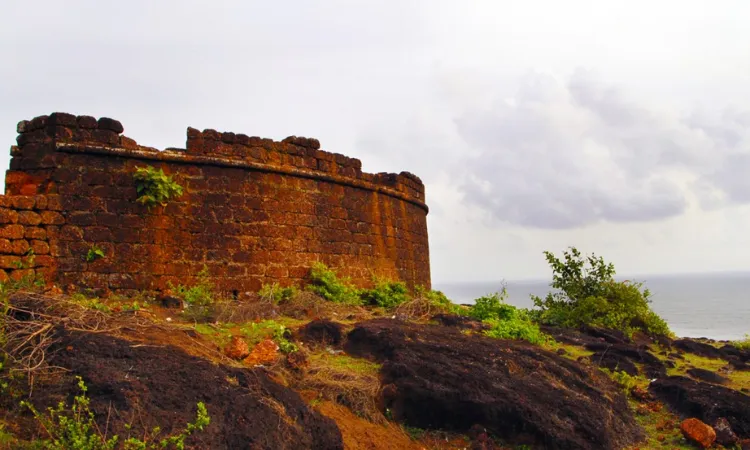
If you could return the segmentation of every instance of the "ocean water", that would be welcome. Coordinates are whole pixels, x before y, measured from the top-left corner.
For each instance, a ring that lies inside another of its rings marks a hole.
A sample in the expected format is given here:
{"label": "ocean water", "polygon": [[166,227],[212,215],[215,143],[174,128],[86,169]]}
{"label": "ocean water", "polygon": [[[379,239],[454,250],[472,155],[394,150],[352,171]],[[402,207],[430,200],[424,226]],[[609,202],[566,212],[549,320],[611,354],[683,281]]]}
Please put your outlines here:
{"label": "ocean water", "polygon": [[[662,275],[627,277],[618,277],[618,279],[629,279],[642,282],[652,293],[652,308],[667,321],[673,331],[680,337],[703,337],[732,340],[739,339],[750,332],[750,272],[742,273],[725,273],[678,275]],[[497,282],[433,283],[433,289],[441,290],[455,303],[473,303],[473,300],[483,295],[501,290],[503,286],[502,280]],[[549,280],[543,281],[506,281],[509,303],[519,307],[532,307],[530,295],[544,296],[550,291]]]}

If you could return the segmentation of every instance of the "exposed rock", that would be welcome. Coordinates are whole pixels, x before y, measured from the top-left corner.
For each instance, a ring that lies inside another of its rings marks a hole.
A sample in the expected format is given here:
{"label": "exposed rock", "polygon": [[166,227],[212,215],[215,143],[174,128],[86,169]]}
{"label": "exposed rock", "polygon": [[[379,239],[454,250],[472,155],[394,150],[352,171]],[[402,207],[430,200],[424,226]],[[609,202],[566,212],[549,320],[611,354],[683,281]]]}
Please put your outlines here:
{"label": "exposed rock", "polygon": [[735,358],[743,362],[750,362],[750,350],[745,349],[741,349],[735,346],[730,344],[726,344],[719,349],[726,355]]}
{"label": "exposed rock", "polygon": [[690,339],[680,339],[673,341],[673,346],[686,352],[709,358],[721,358],[725,355],[718,349],[710,345]]}
{"label": "exposed rock", "polygon": [[246,341],[242,338],[237,336],[233,336],[230,342],[225,346],[224,350],[224,354],[231,359],[240,360],[247,357],[250,353],[249,347]]}
{"label": "exposed rock", "polygon": [[692,368],[687,370],[687,374],[702,381],[710,382],[717,384],[724,384],[728,383],[728,379],[716,373],[709,370],[698,368]]}
{"label": "exposed rock", "polygon": [[269,365],[275,363],[279,358],[279,349],[277,344],[271,339],[265,339],[255,346],[247,357],[242,361],[246,364],[251,366],[264,365]]}
{"label": "exposed rock", "polygon": [[437,314],[431,318],[445,326],[456,327],[460,329],[469,329],[477,331],[487,330],[491,327],[479,320],[470,317],[451,314]]}
{"label": "exposed rock", "polygon": [[658,398],[684,416],[697,418],[707,423],[713,423],[722,417],[727,420],[736,434],[741,438],[750,438],[750,396],[735,390],[718,385],[695,381],[683,376],[671,376],[666,378],[657,380],[651,383],[649,390]]}
{"label": "exposed rock", "polygon": [[378,319],[358,324],[348,335],[345,350],[351,354],[375,359],[382,362],[383,403],[396,419],[412,426],[428,429],[444,429],[466,432],[475,425],[480,425],[493,434],[511,443],[524,443],[530,438],[539,448],[556,449],[612,449],[623,448],[640,440],[644,433],[636,423],[623,395],[603,374],[525,342],[493,339],[483,336],[468,336],[453,328],[434,325],[422,325],[387,319]]}
{"label": "exposed rock", "polygon": [[716,442],[721,445],[728,447],[737,444],[739,441],[739,439],[732,429],[730,424],[726,419],[722,417],[715,422],[713,427],[717,437]]}
{"label": "exposed rock", "polygon": [[123,125],[119,121],[106,117],[102,117],[97,122],[99,130],[107,130],[112,131],[117,134],[123,133],[124,129]]}
{"label": "exposed rock", "polygon": [[295,392],[272,381],[264,370],[226,367],[187,354],[175,347],[138,346],[129,341],[101,334],[73,332],[58,335],[48,355],[51,364],[71,370],[53,382],[34,389],[33,403],[41,410],[69,397],[70,392],[77,392],[75,376],[80,374],[87,386],[90,404],[100,428],[121,436],[141,436],[159,425],[165,434],[177,433],[195,418],[196,402],[204,402],[211,420],[208,428],[188,438],[186,448],[217,449],[255,448],[260,449],[343,449],[342,438],[336,424],[313,409]]}
{"label": "exposed rock", "polygon": [[158,300],[164,308],[173,309],[180,309],[184,308],[184,303],[182,299],[168,294],[166,294],[159,297]]}
{"label": "exposed rock", "polygon": [[595,352],[590,358],[593,363],[612,370],[620,370],[624,371],[630,375],[638,375],[638,370],[634,363],[643,364],[645,375],[650,378],[657,378],[666,376],[666,367],[664,363],[648,351],[648,347],[625,344],[591,343],[585,345],[585,348]]}
{"label": "exposed rock", "polygon": [[314,320],[308,323],[297,331],[299,340],[311,346],[316,346],[339,345],[343,339],[343,325],[329,320],[324,319],[322,320]]}
{"label": "exposed rock", "polygon": [[703,448],[710,448],[716,439],[716,434],[712,427],[695,418],[690,418],[685,420],[681,423],[680,428],[685,438],[697,444]]}
{"label": "exposed rock", "polygon": [[589,326],[585,326],[581,328],[581,332],[585,334],[596,338],[600,338],[609,343],[618,344],[626,344],[631,342],[627,335],[619,330],[605,329]]}

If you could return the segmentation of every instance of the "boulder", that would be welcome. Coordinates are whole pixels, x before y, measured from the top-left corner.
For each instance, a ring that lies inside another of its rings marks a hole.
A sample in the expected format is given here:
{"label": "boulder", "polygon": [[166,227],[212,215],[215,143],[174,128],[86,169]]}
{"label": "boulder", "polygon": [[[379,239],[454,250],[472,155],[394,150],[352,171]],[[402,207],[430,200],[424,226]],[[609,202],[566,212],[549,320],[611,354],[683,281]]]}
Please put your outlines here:
{"label": "boulder", "polygon": [[184,447],[216,450],[249,448],[290,450],[305,449],[343,449],[342,436],[335,422],[313,409],[294,391],[273,381],[265,370],[229,367],[187,354],[178,347],[158,345],[139,346],[130,341],[98,333],[70,332],[61,331],[55,335],[55,343],[49,348],[49,363],[69,370],[50,381],[41,380],[30,401],[41,411],[79,392],[75,375],[82,377],[88,389],[87,394],[99,428],[124,440],[129,436],[141,437],[150,433],[158,425],[165,435],[179,433],[187,423],[195,420],[197,402],[204,402],[210,417],[211,425],[187,438]]}
{"label": "boulder", "polygon": [[680,414],[685,417],[694,417],[707,423],[714,423],[720,418],[725,418],[729,423],[733,431],[741,438],[750,438],[750,396],[738,391],[723,386],[697,381],[681,376],[671,376],[666,378],[657,380],[650,384],[649,389],[654,395]]}
{"label": "boulder", "polygon": [[224,349],[224,353],[228,358],[236,360],[240,360],[247,357],[250,353],[249,347],[246,341],[240,337],[236,336],[233,336],[230,342],[226,345]]}
{"label": "boulder", "polygon": [[343,325],[326,319],[319,319],[312,321],[300,328],[297,334],[299,340],[313,347],[317,346],[338,345],[343,341]]}
{"label": "boulder", "polygon": [[673,341],[672,346],[685,352],[696,354],[696,355],[715,359],[724,357],[724,353],[717,348],[708,344],[689,339],[680,339]]}
{"label": "boulder", "polygon": [[382,406],[390,411],[394,419],[418,428],[450,430],[465,433],[477,425],[510,444],[531,444],[532,448],[561,449],[619,449],[633,444],[643,439],[643,431],[636,423],[623,394],[608,378],[597,370],[580,364],[522,341],[500,340],[478,335],[467,335],[453,327],[409,323],[391,319],[377,319],[360,323],[348,334],[344,348],[349,354],[381,361]]}
{"label": "boulder", "polygon": [[636,364],[642,364],[644,368],[644,374],[650,378],[658,378],[666,376],[666,366],[662,361],[648,351],[648,347],[629,344],[612,344],[604,342],[586,344],[584,348],[596,352],[589,357],[593,363],[612,370],[620,370],[624,371],[630,375],[638,375],[638,370]]}
{"label": "boulder", "polygon": [[701,421],[695,418],[690,418],[683,421],[680,426],[681,431],[687,440],[695,443],[703,448],[707,448],[711,447],[716,439],[716,433],[713,428]]}
{"label": "boulder", "polygon": [[725,384],[729,382],[728,379],[716,373],[709,370],[698,368],[691,368],[686,371],[688,375],[699,380],[717,384]]}
{"label": "boulder", "polygon": [[266,365],[271,365],[278,361],[279,357],[279,347],[272,339],[265,339],[255,346],[247,357],[242,361],[246,364],[251,366]]}

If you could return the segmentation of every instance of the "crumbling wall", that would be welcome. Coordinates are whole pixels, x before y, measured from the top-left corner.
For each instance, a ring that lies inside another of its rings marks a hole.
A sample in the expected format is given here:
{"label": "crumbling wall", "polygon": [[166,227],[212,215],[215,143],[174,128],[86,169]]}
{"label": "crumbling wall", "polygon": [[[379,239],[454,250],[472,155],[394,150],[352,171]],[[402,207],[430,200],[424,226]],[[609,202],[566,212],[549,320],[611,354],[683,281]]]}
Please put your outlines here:
{"label": "crumbling wall", "polygon": [[[186,149],[171,148],[161,151],[140,145],[122,134],[123,126],[116,120],[56,113],[18,123],[18,145],[11,148],[12,160],[6,176],[6,196],[0,196],[0,276],[18,277],[37,269],[49,282],[104,292],[161,291],[171,283],[191,284],[204,265],[219,288],[239,296],[274,281],[286,285],[301,282],[314,261],[322,261],[362,286],[371,284],[373,276],[406,281],[410,285],[430,286],[429,257],[423,183],[413,174],[370,174],[362,172],[360,160],[322,151],[316,139],[290,137],[280,142],[238,134],[188,128]],[[137,167],[161,168],[184,188],[183,196],[151,209],[136,202],[137,195],[133,175]],[[21,266],[17,262],[30,248],[34,249],[33,267]],[[103,250],[105,257],[87,262],[86,254],[95,246]]]}

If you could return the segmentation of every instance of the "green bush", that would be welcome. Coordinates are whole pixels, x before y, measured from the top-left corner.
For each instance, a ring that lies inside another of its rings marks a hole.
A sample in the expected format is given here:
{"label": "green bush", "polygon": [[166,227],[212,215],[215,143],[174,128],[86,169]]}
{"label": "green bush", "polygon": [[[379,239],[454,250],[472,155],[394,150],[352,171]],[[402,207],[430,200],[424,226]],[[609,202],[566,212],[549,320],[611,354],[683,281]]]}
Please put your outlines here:
{"label": "green bush", "polygon": [[164,173],[162,169],[157,170],[152,166],[137,168],[133,176],[136,182],[137,195],[138,195],[136,202],[146,205],[149,209],[158,204],[164,206],[170,198],[182,195],[182,187],[169,176]]}
{"label": "green bush", "polygon": [[393,308],[409,300],[409,293],[405,282],[398,282],[382,280],[376,280],[375,288],[362,290],[359,295],[366,304],[378,306],[386,308]]}
{"label": "green bush", "polygon": [[253,322],[240,326],[240,331],[247,339],[249,345],[256,345],[263,340],[270,338],[278,345],[280,350],[284,353],[291,353],[299,350],[297,346],[291,339],[293,333],[285,326],[273,320],[266,320],[259,322]]}
{"label": "green bush", "polygon": [[348,279],[340,279],[334,271],[328,268],[325,264],[318,262],[312,266],[309,277],[309,284],[305,287],[308,290],[331,302],[353,305],[362,305],[362,300],[357,289],[350,284]]}
{"label": "green bush", "polygon": [[426,289],[422,286],[417,286],[414,291],[414,298],[426,300],[431,309],[435,309],[447,314],[466,315],[466,309],[457,304],[452,302],[442,291],[436,290],[430,290]]}
{"label": "green bush", "polygon": [[608,328],[622,331],[630,335],[639,330],[651,335],[672,335],[666,322],[650,309],[650,292],[646,289],[642,289],[642,283],[620,282],[614,280],[615,270],[613,265],[605,263],[603,259],[592,254],[584,258],[576,248],[571,247],[570,251],[564,251],[564,260],[559,259],[549,252],[545,252],[545,256],[553,271],[553,280],[550,286],[557,291],[549,293],[544,299],[536,296],[531,296],[537,310],[532,312],[535,319],[545,324],[575,328],[586,325]]}
{"label": "green bush", "polygon": [[281,287],[277,282],[272,284],[264,284],[258,294],[261,298],[261,299],[269,301],[275,304],[290,300],[298,294],[297,288],[293,286],[285,287]]}
{"label": "green bush", "polygon": [[618,386],[624,390],[627,395],[629,395],[632,389],[638,385],[638,378],[630,375],[624,371],[618,370],[612,371],[606,368],[600,368],[600,370],[609,376]]}
{"label": "green bush", "polygon": [[478,320],[497,319],[505,320],[513,315],[516,309],[514,306],[506,304],[507,293],[504,289],[502,292],[497,292],[477,298],[473,306],[468,310],[467,315]]}
{"label": "green bush", "polygon": [[[80,390],[80,394],[74,397],[73,402],[70,406],[63,402],[58,403],[57,408],[47,408],[47,414],[43,414],[36,410],[34,406],[24,400],[21,404],[29,409],[47,434],[49,438],[39,442],[42,449],[49,450],[111,450],[115,448],[120,437],[116,435],[108,438],[102,434],[96,423],[94,414],[90,407],[90,399],[86,396],[87,388],[82,379],[78,376],[78,386]],[[131,437],[123,442],[125,450],[151,450],[172,448],[180,450],[185,450],[185,439],[196,431],[201,431],[210,424],[210,418],[204,403],[200,402],[197,405],[197,416],[195,422],[187,424],[186,428],[179,434],[169,436],[157,441],[157,437],[160,432],[158,427],[153,429],[150,436],[143,440]]]}
{"label": "green bush", "polygon": [[56,408],[49,407],[46,415],[39,412],[29,403],[24,401],[21,404],[29,409],[45,431],[49,435],[49,439],[41,441],[42,448],[50,450],[110,450],[115,448],[119,436],[114,436],[108,439],[100,433],[94,418],[94,414],[89,407],[90,400],[86,395],[87,389],[82,379],[78,377],[78,384],[81,394],[74,397],[73,404],[69,406],[61,401]]}
{"label": "green bush", "polygon": [[534,344],[540,344],[546,342],[548,338],[540,331],[539,327],[532,319],[527,310],[518,308],[504,302],[507,298],[507,293],[504,288],[502,292],[496,292],[476,299],[474,305],[468,310],[467,315],[488,324],[491,328],[484,333],[488,336],[499,339],[515,339],[524,340]]}
{"label": "green bush", "polygon": [[170,282],[168,285],[173,292],[174,296],[183,300],[187,306],[183,313],[185,316],[194,320],[205,320],[209,318],[213,312],[214,300],[215,297],[214,286],[209,277],[208,268],[205,266],[198,274],[197,283],[192,286],[179,285],[175,286]]}
{"label": "green bush", "polygon": [[744,339],[735,341],[731,342],[734,346],[740,349],[746,350],[750,350],[750,334],[745,334],[745,335]]}

